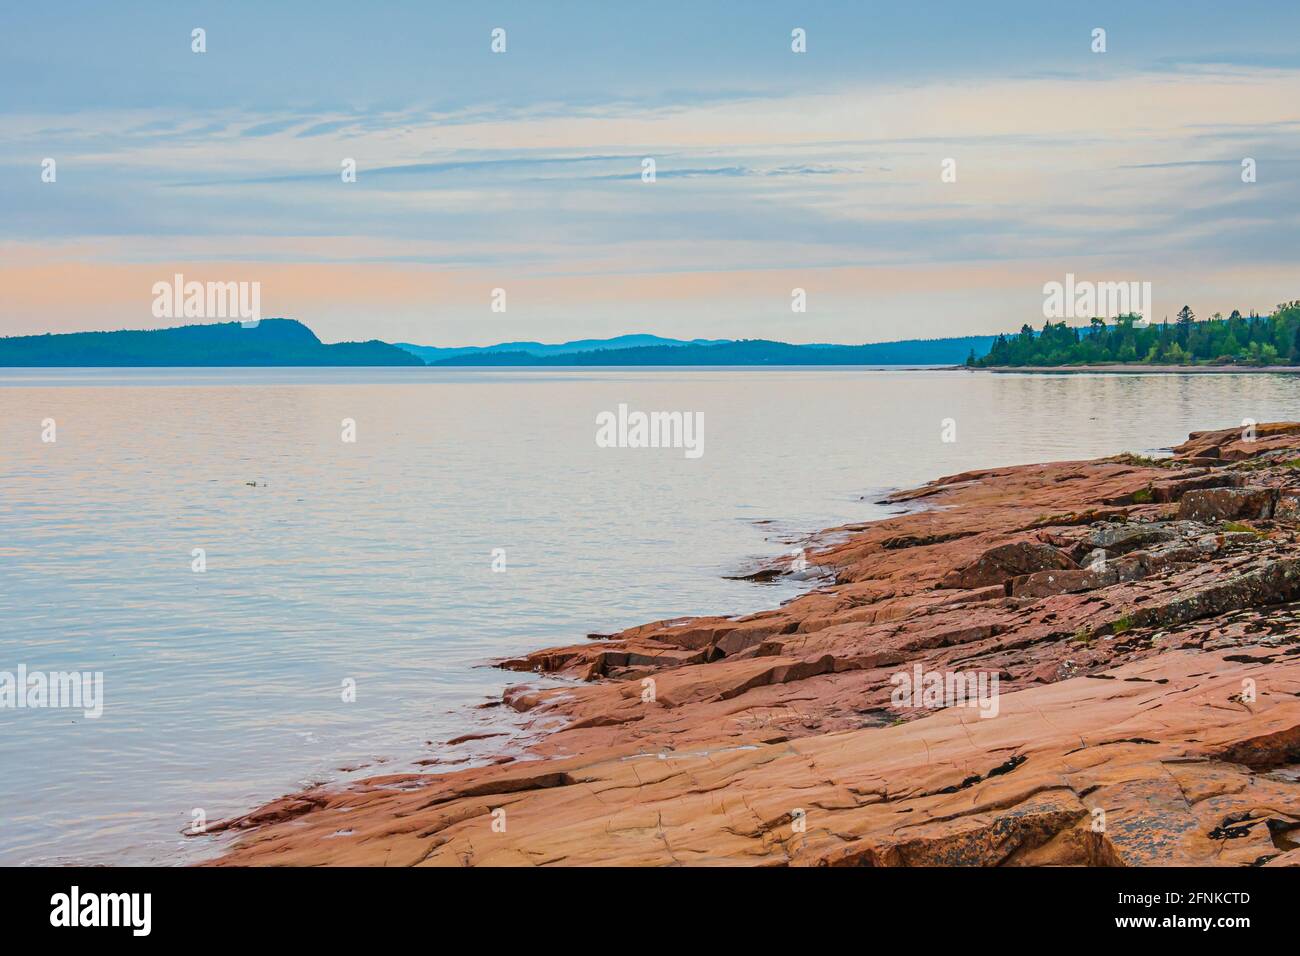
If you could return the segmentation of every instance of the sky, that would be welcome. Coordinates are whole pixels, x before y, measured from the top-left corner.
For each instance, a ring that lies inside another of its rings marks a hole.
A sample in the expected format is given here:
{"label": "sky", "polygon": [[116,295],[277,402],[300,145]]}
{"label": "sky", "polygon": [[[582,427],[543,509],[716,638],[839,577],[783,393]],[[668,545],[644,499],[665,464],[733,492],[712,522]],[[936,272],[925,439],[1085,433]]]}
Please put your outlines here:
{"label": "sky", "polygon": [[[375,338],[445,346],[651,333],[671,336],[853,343],[1008,331],[1043,322],[1043,284],[1065,279],[1151,282],[1157,321],[1187,303],[1199,314],[1269,309],[1300,294],[1294,251],[1300,247],[1300,5],[1258,2],[762,2],[316,2],[6,4],[0,10],[0,335],[177,325],[152,313],[155,281],[260,282],[262,315],[299,318],[327,341]],[[794,29],[805,31],[806,53],[791,51]],[[206,52],[192,51],[193,29],[205,30]],[[492,30],[505,30],[505,52],[492,52]],[[792,290],[805,290],[806,312],[792,310]],[[1243,159],[1255,160],[1256,181],[1243,183]],[[1105,52],[1093,52],[1095,29],[1105,29]],[[344,161],[355,161],[356,182],[343,182]],[[44,159],[54,159],[55,181],[43,181]]]}

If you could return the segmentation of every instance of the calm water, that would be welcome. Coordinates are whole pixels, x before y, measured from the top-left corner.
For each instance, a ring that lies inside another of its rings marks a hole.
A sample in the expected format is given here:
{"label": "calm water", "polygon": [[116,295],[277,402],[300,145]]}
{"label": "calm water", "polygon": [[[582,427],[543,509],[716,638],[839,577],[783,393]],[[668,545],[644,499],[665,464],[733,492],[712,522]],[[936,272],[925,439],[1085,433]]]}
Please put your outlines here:
{"label": "calm water", "polygon": [[[446,371],[406,370],[0,370],[0,669],[103,671],[105,711],[97,720],[69,710],[0,709],[0,863],[184,862],[213,849],[213,841],[181,838],[197,807],[214,820],[312,782],[406,768],[437,753],[477,758],[510,738],[439,746],[462,732],[515,732],[509,714],[475,708],[521,677],[481,666],[487,660],[665,617],[754,610],[787,600],[796,590],[723,579],[755,560],[788,551],[802,532],[881,516],[880,491],[975,467],[1148,450],[1180,441],[1190,429],[1300,417],[1300,380],[1282,375],[1005,375],[883,370]],[[690,461],[678,450],[596,448],[595,416],[623,402],[635,409],[704,412],[704,456]],[[343,418],[357,421],[357,442],[339,440]],[[940,422],[957,421],[957,442],[942,443]],[[190,570],[194,548],[206,549],[206,573]],[[40,441],[46,418],[56,421],[57,442]],[[342,681],[356,681],[356,702],[342,701]],[[491,569],[497,548],[505,549],[506,571]]]}

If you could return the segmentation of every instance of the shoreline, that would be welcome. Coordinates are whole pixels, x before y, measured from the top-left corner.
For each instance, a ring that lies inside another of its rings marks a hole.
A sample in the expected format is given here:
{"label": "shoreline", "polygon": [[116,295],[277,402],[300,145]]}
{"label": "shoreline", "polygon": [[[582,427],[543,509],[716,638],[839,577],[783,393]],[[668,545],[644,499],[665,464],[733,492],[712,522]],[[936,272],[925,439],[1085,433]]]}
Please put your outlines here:
{"label": "shoreline", "polygon": [[[501,700],[534,732],[517,761],[439,774],[400,773],[288,795],[208,830],[237,837],[211,865],[611,865],[1300,864],[1300,788],[1285,775],[1300,753],[1300,638],[1300,501],[1300,424],[1260,425],[1253,443],[1231,430],[1193,434],[1166,462],[1122,457],[970,471],[888,496],[904,513],[816,533],[827,546],[807,559],[830,576],[777,609],[745,615],[661,621],[496,663],[510,670],[561,675],[581,681],[560,688],[508,687]],[[899,675],[979,673],[996,680],[986,707],[899,704]],[[1228,817],[1243,814],[1231,841],[1215,835]],[[1189,789],[1213,793],[1214,801],[1185,799]],[[1111,556],[1099,569],[1090,558],[1099,547]],[[1262,535],[1223,522],[1250,522]],[[1095,830],[1098,809],[1111,824]]]}
{"label": "shoreline", "polygon": [[975,372],[1018,373],[1070,374],[1097,372],[1105,373],[1142,374],[1150,373],[1157,374],[1291,374],[1300,373],[1300,366],[1283,365],[1265,366],[1195,366],[1173,365],[1106,364],[1087,366],[994,366],[968,369]]}
{"label": "shoreline", "polygon": [[108,377],[110,373],[131,374],[187,373],[193,375],[221,373],[296,373],[333,372],[372,373],[396,370],[412,373],[432,371],[438,373],[535,373],[540,371],[565,373],[588,372],[596,373],[673,371],[678,372],[834,371],[919,372],[941,371],[990,372],[1004,374],[1068,374],[1091,373],[1146,374],[1300,374],[1300,365],[1251,366],[1207,366],[1112,364],[1081,366],[994,366],[973,368],[964,365],[934,363],[856,364],[800,363],[796,364],[730,364],[708,365],[667,364],[649,365],[424,365],[198,365],[113,366],[0,366],[0,385],[29,385],[44,374],[57,381],[71,373],[86,373],[92,377],[88,384],[98,384],[93,376]]}

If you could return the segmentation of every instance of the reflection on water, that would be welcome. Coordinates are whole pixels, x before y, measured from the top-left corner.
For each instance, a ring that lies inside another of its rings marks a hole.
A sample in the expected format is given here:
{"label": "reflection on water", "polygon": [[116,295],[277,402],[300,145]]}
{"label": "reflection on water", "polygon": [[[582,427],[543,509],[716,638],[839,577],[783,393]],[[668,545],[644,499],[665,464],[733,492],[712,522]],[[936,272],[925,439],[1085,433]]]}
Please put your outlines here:
{"label": "reflection on water", "polygon": [[[450,751],[440,745],[458,734],[516,732],[504,708],[477,709],[521,677],[480,666],[487,660],[665,617],[758,609],[790,597],[794,588],[723,579],[754,558],[789,551],[798,533],[880,516],[879,491],[975,467],[1146,450],[1177,442],[1190,430],[1300,416],[1296,378],[1271,375],[999,375],[930,371],[830,370],[203,370],[0,370],[0,669],[104,671],[105,714],[96,721],[69,710],[0,710],[0,862],[176,862],[211,848],[179,836],[198,809],[214,820],[308,783],[399,769]],[[595,447],[595,418],[622,402],[636,409],[704,412],[706,452],[693,461],[678,451]],[[452,747],[456,760],[509,744],[505,736]],[[41,443],[42,420],[57,422],[57,443]],[[345,417],[357,423],[356,444],[339,440]],[[956,442],[939,441],[944,418],[956,419]],[[206,554],[206,573],[190,570],[196,547]],[[493,549],[504,549],[505,572],[493,572]],[[347,680],[355,681],[356,702],[342,701]]]}

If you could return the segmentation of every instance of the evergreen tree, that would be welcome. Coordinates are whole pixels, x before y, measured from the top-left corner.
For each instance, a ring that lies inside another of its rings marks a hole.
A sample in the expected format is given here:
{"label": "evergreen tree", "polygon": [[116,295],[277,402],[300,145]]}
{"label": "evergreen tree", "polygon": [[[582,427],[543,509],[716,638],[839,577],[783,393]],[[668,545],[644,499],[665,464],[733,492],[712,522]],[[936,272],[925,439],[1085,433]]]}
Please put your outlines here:
{"label": "evergreen tree", "polygon": [[1177,315],[1176,325],[1178,340],[1185,348],[1188,344],[1189,337],[1192,327],[1195,322],[1195,315],[1188,305],[1184,305]]}
{"label": "evergreen tree", "polygon": [[1188,305],[1179,310],[1174,323],[1165,321],[1159,325],[1139,325],[1140,316],[1133,314],[1117,316],[1109,326],[1102,318],[1093,318],[1086,327],[1071,326],[1063,321],[1046,321],[1038,333],[1026,323],[1015,336],[1000,335],[983,358],[968,357],[967,365],[974,367],[1005,366],[1048,366],[1115,363],[1192,364],[1247,362],[1266,366],[1286,361],[1300,366],[1300,300],[1280,304],[1272,314],[1264,317],[1252,312],[1247,318],[1235,309],[1225,318],[1219,313],[1207,321],[1198,321]]}

